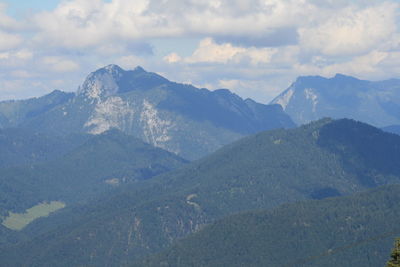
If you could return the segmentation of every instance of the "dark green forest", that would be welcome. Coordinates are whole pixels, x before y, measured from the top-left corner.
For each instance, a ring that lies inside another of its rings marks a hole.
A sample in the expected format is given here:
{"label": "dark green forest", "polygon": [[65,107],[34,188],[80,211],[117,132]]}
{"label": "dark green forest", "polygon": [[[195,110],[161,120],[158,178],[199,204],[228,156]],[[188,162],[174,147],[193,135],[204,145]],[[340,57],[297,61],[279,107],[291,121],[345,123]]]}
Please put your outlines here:
{"label": "dark green forest", "polygon": [[[16,212],[21,212],[41,202],[57,200],[72,203],[89,200],[105,192],[115,190],[117,186],[148,179],[156,175],[181,166],[187,161],[169,152],[151,146],[136,138],[123,134],[115,129],[101,135],[89,137],[84,137],[77,135],[75,141],[77,145],[70,151],[64,148],[64,143],[60,142],[54,145],[52,160],[47,159],[47,161],[16,166],[0,168],[0,216],[6,216],[9,211]],[[45,141],[44,145],[32,142],[32,146],[46,147],[52,143]],[[63,156],[56,157],[57,149],[65,152]]]}
{"label": "dark green forest", "polygon": [[[318,254],[378,235],[385,231],[392,231],[393,223],[398,219],[395,212],[386,225],[383,220],[396,203],[396,187],[389,187],[367,195],[339,198],[389,184],[399,183],[400,136],[388,133],[368,125],[351,120],[336,120],[324,119],[295,129],[266,131],[243,139],[225,147],[209,156],[178,169],[147,180],[124,186],[91,203],[73,206],[60,211],[45,220],[39,220],[29,226],[22,232],[31,238],[2,251],[1,257],[8,265],[29,266],[116,266],[129,265],[153,253],[159,253],[175,242],[203,228],[209,224],[234,214],[263,209],[268,219],[275,220],[275,224],[259,225],[268,228],[260,231],[277,232],[268,245],[271,250],[280,235],[283,243],[275,248],[282,250],[291,236],[296,239],[288,250],[298,260],[316,255],[314,249],[319,246]],[[366,264],[379,262],[384,265],[394,237],[390,236],[386,244],[362,248],[367,255],[380,255],[375,260],[361,260],[362,253],[355,253],[354,261],[360,260]],[[214,232],[216,243],[229,237]],[[304,214],[304,222],[312,221],[312,228],[297,220]],[[295,242],[304,238],[309,245],[303,246]],[[279,207],[283,203],[313,200]],[[254,223],[254,216],[249,216],[248,226]],[[292,230],[284,234],[282,226]],[[331,197],[340,197],[336,199],[325,199]],[[296,222],[300,228],[292,226]],[[353,211],[357,216],[350,216]]]}
{"label": "dark green forest", "polygon": [[[400,185],[383,187],[369,192],[346,197],[332,198],[320,201],[306,201],[290,204],[286,204],[269,211],[256,211],[229,216],[210,225],[205,227],[198,232],[182,240],[177,241],[172,247],[163,252],[130,266],[172,266],[177,267],[182,266],[283,266],[287,267],[304,266],[341,266],[345,267],[358,266],[383,266],[387,259],[393,243],[393,238],[400,234],[400,212],[396,207],[400,200]],[[398,263],[398,248],[393,251],[394,262]]]}

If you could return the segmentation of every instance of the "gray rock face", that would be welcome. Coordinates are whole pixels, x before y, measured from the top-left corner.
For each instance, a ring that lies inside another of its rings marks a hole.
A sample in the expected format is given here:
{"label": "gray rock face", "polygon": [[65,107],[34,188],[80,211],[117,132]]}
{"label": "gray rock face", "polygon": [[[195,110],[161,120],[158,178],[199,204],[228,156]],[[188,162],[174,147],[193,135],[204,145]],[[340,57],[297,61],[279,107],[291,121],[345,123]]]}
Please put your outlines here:
{"label": "gray rock face", "polygon": [[190,85],[175,83],[168,80],[157,74],[145,71],[141,66],[127,72],[116,65],[109,65],[90,74],[78,90],[75,96],[49,110],[21,123],[25,127],[41,132],[46,132],[61,135],[74,132],[82,132],[94,134],[100,134],[112,128],[116,128],[124,132],[135,136],[156,146],[178,154],[187,159],[196,159],[214,151],[224,145],[249,134],[264,130],[293,127],[294,125],[289,116],[285,114],[279,105],[264,105],[249,99],[245,100],[225,89],[210,91],[206,89],[199,89]]}
{"label": "gray rock face", "polygon": [[361,80],[348,76],[338,74],[334,77],[329,79],[318,76],[299,77],[291,86],[272,101],[271,104],[280,104],[287,114],[298,124],[302,124],[325,117],[340,118],[350,118],[365,122],[380,127],[395,124],[400,124],[400,80],[395,79],[375,82]]}
{"label": "gray rock face", "polygon": [[117,93],[119,88],[117,81],[119,81],[123,73],[122,69],[115,65],[110,65],[100,70],[90,74],[85,81],[79,88],[77,93],[80,95],[84,95],[90,98],[96,99],[100,97],[105,97],[113,95]]}

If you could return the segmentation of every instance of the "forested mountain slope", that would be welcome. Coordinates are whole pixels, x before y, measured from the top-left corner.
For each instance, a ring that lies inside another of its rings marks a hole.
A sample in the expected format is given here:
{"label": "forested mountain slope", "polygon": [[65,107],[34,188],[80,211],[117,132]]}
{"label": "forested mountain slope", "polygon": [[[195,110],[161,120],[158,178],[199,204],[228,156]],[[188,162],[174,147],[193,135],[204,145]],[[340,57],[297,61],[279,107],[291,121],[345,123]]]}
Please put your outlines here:
{"label": "forested mountain slope", "polygon": [[[137,183],[123,192],[113,195],[84,208],[58,213],[58,221],[69,221],[51,232],[37,237],[32,241],[20,245],[11,252],[6,253],[8,262],[36,266],[69,266],[73,265],[118,266],[130,263],[150,253],[159,251],[167,247],[176,240],[201,229],[204,225],[234,213],[258,209],[270,209],[285,203],[309,199],[321,199],[334,196],[347,195],[382,185],[400,183],[400,167],[398,163],[400,156],[400,136],[388,133],[368,125],[350,120],[336,120],[325,119],[295,129],[267,131],[243,139],[225,147],[205,158],[180,169],[157,177],[142,183]],[[24,257],[16,257],[12,255],[24,255]]]}
{"label": "forested mountain slope", "polygon": [[363,266],[367,267],[384,266],[390,252],[393,241],[400,233],[400,211],[396,208],[400,200],[400,185],[383,187],[369,192],[346,197],[332,198],[321,201],[307,201],[284,205],[270,211],[261,211],[244,213],[227,217],[178,242],[166,251],[130,266],[152,267],[161,266],[181,267],[188,266],[213,266],[284,266],[291,267],[310,266],[342,267]]}
{"label": "forested mountain slope", "polygon": [[37,133],[25,129],[17,128],[7,128],[5,129],[0,129],[0,167],[15,166],[25,164],[31,164],[55,159],[60,157],[73,150],[80,145],[82,145],[91,136],[87,134],[74,134],[63,136],[54,136]]}
{"label": "forested mountain slope", "polygon": [[182,166],[187,161],[169,152],[152,146],[134,137],[126,135],[116,130],[112,130],[99,135],[90,137],[84,143],[60,158],[42,163],[3,168],[0,168],[0,217],[3,221],[7,217],[9,212],[20,213],[38,204],[53,201],[62,201],[68,205],[93,198],[103,193],[128,184],[147,179],[164,172]]}

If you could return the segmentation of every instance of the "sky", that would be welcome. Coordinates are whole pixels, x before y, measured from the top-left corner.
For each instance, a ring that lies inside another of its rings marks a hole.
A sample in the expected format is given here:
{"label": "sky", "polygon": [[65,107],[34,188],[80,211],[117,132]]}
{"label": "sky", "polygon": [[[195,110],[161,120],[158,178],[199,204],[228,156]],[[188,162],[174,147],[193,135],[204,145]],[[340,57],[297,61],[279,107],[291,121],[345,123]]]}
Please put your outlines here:
{"label": "sky", "polygon": [[54,90],[76,91],[89,73],[109,64],[117,64],[126,69],[132,69],[139,65],[149,71],[158,73],[173,81],[187,83],[210,89],[227,88],[244,98],[249,97],[266,104],[296,80],[297,76],[314,75],[330,77],[340,73],[368,80],[379,80],[400,77],[400,0],[379,1],[375,0],[64,0],[0,0],[0,100],[17,99],[41,96]]}

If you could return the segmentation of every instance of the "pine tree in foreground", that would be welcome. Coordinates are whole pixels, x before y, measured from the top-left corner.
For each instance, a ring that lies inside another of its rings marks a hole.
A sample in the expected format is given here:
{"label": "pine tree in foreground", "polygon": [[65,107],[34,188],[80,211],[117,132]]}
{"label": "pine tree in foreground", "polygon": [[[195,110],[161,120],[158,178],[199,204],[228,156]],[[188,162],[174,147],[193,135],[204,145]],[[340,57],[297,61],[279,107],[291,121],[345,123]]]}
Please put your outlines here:
{"label": "pine tree in foreground", "polygon": [[396,240],[394,249],[393,250],[391,254],[391,261],[390,259],[386,266],[387,267],[400,267],[400,238]]}

